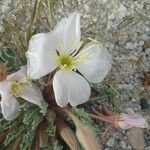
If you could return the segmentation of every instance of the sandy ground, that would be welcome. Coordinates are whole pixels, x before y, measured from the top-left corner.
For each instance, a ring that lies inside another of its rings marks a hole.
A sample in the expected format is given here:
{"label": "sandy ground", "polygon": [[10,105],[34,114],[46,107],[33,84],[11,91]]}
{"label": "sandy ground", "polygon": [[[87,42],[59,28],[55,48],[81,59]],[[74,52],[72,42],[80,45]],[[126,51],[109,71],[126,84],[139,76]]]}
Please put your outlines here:
{"label": "sandy ground", "polygon": [[[115,100],[119,102],[119,105],[123,112],[128,108],[132,108],[136,111],[140,112],[144,117],[150,120],[150,64],[150,22],[150,1],[148,0],[92,0],[66,0],[62,1],[60,0],[56,6],[54,6],[53,15],[53,27],[57,21],[61,18],[74,11],[78,11],[81,15],[81,19],[82,39],[93,38],[103,42],[108,49],[112,55],[113,65],[111,71],[108,76],[103,83],[100,83],[99,88],[103,87],[109,84],[119,93]],[[113,129],[109,133],[108,137],[105,144],[103,146],[103,150],[127,150],[136,149],[143,150],[141,149],[150,150],[150,126],[147,130],[133,129],[125,131]],[[3,3],[1,13],[9,13],[5,10],[9,11],[10,8],[4,7],[4,1]],[[141,100],[145,102],[143,107],[141,107]],[[140,139],[136,139],[137,136]]]}

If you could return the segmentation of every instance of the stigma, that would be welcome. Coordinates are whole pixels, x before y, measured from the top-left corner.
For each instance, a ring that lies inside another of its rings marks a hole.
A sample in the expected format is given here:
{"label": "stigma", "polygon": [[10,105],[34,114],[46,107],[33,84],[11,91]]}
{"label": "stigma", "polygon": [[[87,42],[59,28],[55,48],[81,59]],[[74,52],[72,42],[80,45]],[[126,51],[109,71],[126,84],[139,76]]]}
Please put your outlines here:
{"label": "stigma", "polygon": [[68,54],[60,54],[57,59],[58,60],[58,64],[60,68],[61,69],[70,70],[74,69],[75,63],[74,58]]}

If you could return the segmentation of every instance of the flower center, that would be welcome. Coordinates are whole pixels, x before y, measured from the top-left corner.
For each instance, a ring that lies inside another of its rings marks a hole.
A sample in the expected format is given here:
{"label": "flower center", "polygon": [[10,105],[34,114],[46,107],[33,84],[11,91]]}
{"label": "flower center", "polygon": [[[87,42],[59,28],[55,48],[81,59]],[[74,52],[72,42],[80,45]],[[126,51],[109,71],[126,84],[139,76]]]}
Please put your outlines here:
{"label": "flower center", "polygon": [[14,81],[13,80],[11,84],[12,86],[11,87],[10,94],[14,96],[18,96],[18,92],[20,89],[20,84],[18,82]]}
{"label": "flower center", "polygon": [[70,55],[66,54],[60,54],[58,57],[58,63],[60,68],[63,69],[73,69],[74,67],[74,60]]}

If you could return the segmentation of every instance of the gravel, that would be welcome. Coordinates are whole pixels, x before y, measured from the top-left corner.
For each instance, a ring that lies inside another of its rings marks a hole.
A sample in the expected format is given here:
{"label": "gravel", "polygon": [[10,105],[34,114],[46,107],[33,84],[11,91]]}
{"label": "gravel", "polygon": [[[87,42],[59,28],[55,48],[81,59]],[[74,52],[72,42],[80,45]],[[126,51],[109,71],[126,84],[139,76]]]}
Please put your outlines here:
{"label": "gravel", "polygon": [[[100,83],[100,87],[109,84],[113,86],[119,92],[119,96],[117,96],[116,101],[119,101],[120,106],[123,111],[127,108],[132,108],[136,111],[141,112],[145,118],[147,118],[150,123],[150,112],[147,108],[143,113],[140,106],[140,100],[143,99],[150,101],[150,86],[144,86],[143,82],[144,78],[144,73],[150,72],[150,21],[149,23],[150,1],[148,0],[129,0],[111,0],[113,1],[105,0],[91,0],[93,1],[85,0],[63,0],[64,4],[60,1],[54,8],[53,25],[61,18],[74,11],[80,11],[81,16],[82,39],[92,38],[96,38],[100,41],[103,42],[113,56],[113,66],[108,76],[103,83]],[[127,132],[120,131],[116,130],[112,130],[108,137],[104,147],[105,150],[129,150],[133,148],[133,144],[129,143]],[[0,14],[4,16],[10,12],[12,8],[10,4],[10,0],[1,0],[1,10]],[[149,138],[145,138],[145,150],[150,150],[148,139]],[[3,32],[3,28],[0,20],[0,31]]]}

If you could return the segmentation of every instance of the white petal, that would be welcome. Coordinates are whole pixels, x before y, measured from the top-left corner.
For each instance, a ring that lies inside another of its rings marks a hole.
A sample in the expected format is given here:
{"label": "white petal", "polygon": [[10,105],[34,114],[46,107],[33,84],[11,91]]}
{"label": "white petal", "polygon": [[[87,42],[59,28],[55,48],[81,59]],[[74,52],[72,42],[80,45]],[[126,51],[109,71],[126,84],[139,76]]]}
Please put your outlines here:
{"label": "white petal", "polygon": [[56,27],[53,32],[56,35],[57,39],[57,50],[61,52],[68,53],[70,54],[71,53],[77,48],[80,41],[80,15],[77,13],[72,13],[74,14],[70,14],[68,18],[65,18],[63,19],[59,22],[58,22]]}
{"label": "white petal", "polygon": [[1,105],[2,113],[5,119],[10,121],[16,119],[19,114],[19,105],[18,101],[14,98],[15,97],[9,96],[5,94],[5,95],[2,96]]}
{"label": "white petal", "polygon": [[27,78],[27,66],[25,65],[26,66],[22,66],[20,70],[14,73],[7,76],[7,80],[16,80],[17,81],[22,79]]}
{"label": "white petal", "polygon": [[5,95],[5,94],[9,93],[9,92],[11,89],[11,82],[9,81],[4,80],[3,82],[0,82],[0,93],[1,95]]}
{"label": "white petal", "polygon": [[27,84],[23,84],[22,86],[21,84],[21,89],[20,93],[19,93],[21,98],[25,99],[27,101],[39,106],[41,105],[41,103],[43,100],[42,94],[39,88],[35,86],[32,86]]}
{"label": "white petal", "polygon": [[86,79],[90,81],[91,82],[101,82],[106,76],[110,70],[111,66],[111,58],[107,50],[102,47],[98,47],[97,45],[88,44],[85,48],[82,49],[80,53],[76,56],[79,60],[78,65],[77,63],[77,68],[81,73],[82,75],[86,77]]}
{"label": "white petal", "polygon": [[69,103],[73,106],[76,106],[85,102],[89,99],[91,92],[90,87],[88,83],[85,78],[80,75],[77,73],[73,71],[61,71],[61,70],[57,72],[56,73],[54,76],[53,83],[53,87],[56,101],[59,106],[63,107],[67,105],[67,103]]}
{"label": "white petal", "polygon": [[53,71],[57,66],[57,55],[55,49],[56,51],[56,47],[55,45],[56,43],[52,34],[48,33],[39,33],[41,34],[37,34],[32,37],[29,43],[28,51],[26,54],[27,58],[27,62],[28,76],[33,79],[37,79],[42,77]]}

